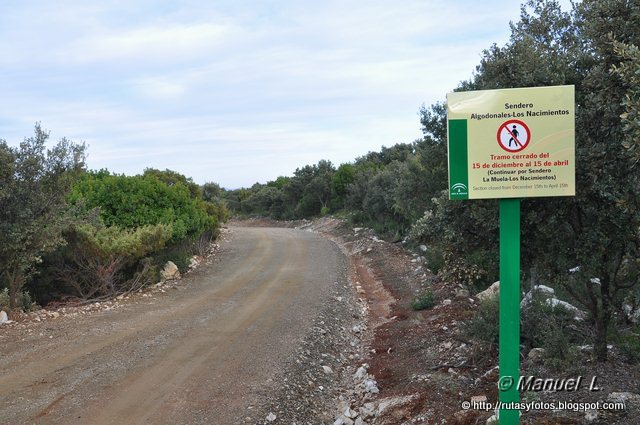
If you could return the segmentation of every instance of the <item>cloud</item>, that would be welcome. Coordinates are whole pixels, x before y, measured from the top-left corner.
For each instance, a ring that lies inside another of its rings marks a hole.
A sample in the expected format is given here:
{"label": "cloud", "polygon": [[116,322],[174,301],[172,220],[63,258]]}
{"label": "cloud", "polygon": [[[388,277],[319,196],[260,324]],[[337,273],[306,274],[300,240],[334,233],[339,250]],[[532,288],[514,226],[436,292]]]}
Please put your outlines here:
{"label": "cloud", "polygon": [[349,161],[383,145],[412,141],[421,136],[417,112],[421,104],[439,101],[462,80],[470,77],[482,49],[507,40],[509,20],[518,19],[518,3],[497,0],[449,2],[416,0],[388,1],[329,0],[321,2],[274,1],[250,3],[231,1],[105,0],[89,4],[77,0],[15,2],[0,15],[0,87],[4,105],[0,111],[0,137],[18,142],[32,132],[35,121],[52,130],[52,140],[64,136],[89,143],[89,166],[133,174],[149,167],[176,169],[200,182],[215,180],[231,188],[271,179],[323,158],[339,163]]}
{"label": "cloud", "polygon": [[107,32],[92,35],[75,40],[63,49],[60,55],[81,63],[121,60],[140,62],[147,60],[172,61],[179,57],[187,57],[199,54],[210,53],[213,48],[222,43],[230,28],[224,25],[207,23],[170,25],[163,26],[158,25],[127,29],[111,29]]}
{"label": "cloud", "polygon": [[149,77],[133,80],[131,84],[134,90],[144,97],[154,100],[171,100],[179,98],[183,96],[187,90],[187,87],[182,83],[175,81],[171,81],[162,77]]}

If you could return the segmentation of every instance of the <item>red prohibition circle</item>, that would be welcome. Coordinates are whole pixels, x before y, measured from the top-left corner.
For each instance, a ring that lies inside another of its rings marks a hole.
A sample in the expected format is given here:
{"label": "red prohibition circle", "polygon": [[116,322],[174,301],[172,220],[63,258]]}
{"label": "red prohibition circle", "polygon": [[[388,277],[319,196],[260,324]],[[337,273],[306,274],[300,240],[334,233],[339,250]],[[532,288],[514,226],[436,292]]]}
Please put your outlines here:
{"label": "red prohibition circle", "polygon": [[[523,121],[513,119],[505,122],[498,128],[497,135],[497,141],[499,146],[504,150],[508,152],[513,153],[519,152],[523,150],[527,147],[530,142],[531,138],[531,132],[529,128]],[[509,124],[517,124],[523,127],[528,135],[527,139],[525,143],[521,143],[518,138],[514,136],[508,128]],[[516,144],[520,146],[518,149],[514,150],[509,149],[502,144],[501,135],[503,129],[506,129],[509,133],[515,140]]]}

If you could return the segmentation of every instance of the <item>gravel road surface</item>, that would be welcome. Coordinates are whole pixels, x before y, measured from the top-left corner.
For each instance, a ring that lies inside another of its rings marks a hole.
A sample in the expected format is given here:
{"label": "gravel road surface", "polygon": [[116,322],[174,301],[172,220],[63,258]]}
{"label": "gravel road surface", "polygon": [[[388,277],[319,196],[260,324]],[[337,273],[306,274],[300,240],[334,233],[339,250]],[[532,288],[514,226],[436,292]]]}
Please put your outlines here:
{"label": "gravel road surface", "polygon": [[314,321],[334,296],[336,285],[347,288],[344,256],[335,244],[314,233],[282,228],[232,228],[230,237],[211,263],[205,264],[164,292],[148,297],[136,296],[121,302],[120,308],[71,318],[61,317],[25,326],[0,327],[0,424],[234,424],[247,417],[253,406],[265,404],[260,398],[278,389],[277,378],[311,328]]}

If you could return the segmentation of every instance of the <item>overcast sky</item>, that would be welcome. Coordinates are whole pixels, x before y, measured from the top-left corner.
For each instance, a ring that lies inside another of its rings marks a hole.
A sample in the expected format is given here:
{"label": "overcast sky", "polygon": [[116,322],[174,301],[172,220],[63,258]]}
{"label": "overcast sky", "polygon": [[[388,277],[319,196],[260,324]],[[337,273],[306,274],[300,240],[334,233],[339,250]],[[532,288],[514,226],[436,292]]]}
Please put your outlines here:
{"label": "overcast sky", "polygon": [[483,50],[495,42],[502,46],[509,38],[509,21],[519,20],[518,1],[496,0],[475,1],[397,0],[324,1],[108,0],[93,1],[69,0],[1,0],[0,11],[0,138],[15,146],[32,132],[38,120],[55,141],[63,137],[88,144],[88,166],[93,169],[106,168],[117,173],[138,174],[148,167],[177,170],[199,182],[214,181],[230,189],[289,175],[298,167],[327,158],[337,165],[376,149],[420,138],[419,106],[445,100],[446,93],[471,76]]}

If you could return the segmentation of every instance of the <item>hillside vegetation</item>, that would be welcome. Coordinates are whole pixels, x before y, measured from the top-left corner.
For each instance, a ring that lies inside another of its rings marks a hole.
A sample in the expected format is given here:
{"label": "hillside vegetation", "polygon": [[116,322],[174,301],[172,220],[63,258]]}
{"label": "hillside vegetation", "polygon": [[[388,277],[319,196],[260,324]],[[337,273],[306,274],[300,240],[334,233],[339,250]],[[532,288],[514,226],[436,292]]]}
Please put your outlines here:
{"label": "hillside vegetation", "polygon": [[[215,182],[200,186],[176,171],[148,169],[140,176],[115,175],[107,170],[87,171],[85,163],[86,146],[63,139],[47,150],[48,133],[36,124],[35,133],[15,148],[0,140],[0,307],[31,309],[34,300],[41,304],[69,295],[87,299],[110,297],[157,281],[159,269],[169,259],[185,270],[192,255],[203,252],[231,211],[238,216],[267,216],[277,219],[300,219],[336,213],[347,217],[354,223],[371,227],[395,242],[403,240],[427,247],[424,255],[431,270],[447,283],[464,285],[474,294],[498,279],[498,201],[451,202],[447,194],[446,108],[443,102],[419,109],[423,138],[372,152],[337,167],[326,159],[294,170],[293,175],[243,189],[224,191]],[[560,329],[558,338],[593,340],[598,360],[607,358],[607,342],[616,339],[633,351],[640,347],[637,323],[640,310],[640,114],[640,4],[626,0],[585,0],[566,13],[555,0],[531,0],[522,7],[520,19],[511,25],[511,37],[504,46],[493,45],[484,50],[472,78],[451,89],[460,91],[517,87],[576,85],[576,197],[525,199],[522,208],[522,282],[543,283],[587,313],[588,333],[577,338],[570,329]]]}
{"label": "hillside vegetation", "polygon": [[[640,4],[625,0],[584,0],[568,12],[562,11],[557,1],[530,1],[522,7],[519,21],[511,24],[511,37],[504,46],[492,45],[482,52],[481,59],[472,77],[454,89],[459,91],[534,86],[576,85],[576,197],[525,199],[522,207],[522,281],[549,285],[589,314],[589,339],[594,340],[597,359],[607,359],[607,341],[615,337],[631,347],[639,347],[638,330],[629,320],[629,314],[639,308],[640,180],[640,50]],[[346,215],[355,223],[372,227],[395,241],[409,236],[412,242],[427,246],[426,258],[432,271],[453,284],[463,283],[476,293],[498,278],[498,201],[453,202],[447,199],[446,109],[443,102],[419,109],[424,138],[370,153],[338,167],[326,160],[296,169],[292,176],[224,193],[229,206],[235,214],[269,216],[276,219],[299,219],[334,213]]]}
{"label": "hillside vegetation", "polygon": [[0,173],[0,276],[1,280],[0,307],[30,309],[34,301],[42,303],[68,295],[89,299],[108,298],[157,282],[160,269],[167,260],[173,260],[184,272],[192,255],[204,253],[217,234],[220,224],[229,217],[224,202],[218,198],[219,187],[211,182],[202,187],[175,171],[147,169],[143,175],[133,176],[117,175],[105,170],[87,171],[84,163],[86,147],[63,139],[50,149],[45,149],[49,134],[36,124],[34,137],[26,138],[17,148],[0,141],[1,168]]}

